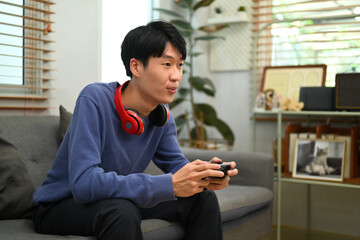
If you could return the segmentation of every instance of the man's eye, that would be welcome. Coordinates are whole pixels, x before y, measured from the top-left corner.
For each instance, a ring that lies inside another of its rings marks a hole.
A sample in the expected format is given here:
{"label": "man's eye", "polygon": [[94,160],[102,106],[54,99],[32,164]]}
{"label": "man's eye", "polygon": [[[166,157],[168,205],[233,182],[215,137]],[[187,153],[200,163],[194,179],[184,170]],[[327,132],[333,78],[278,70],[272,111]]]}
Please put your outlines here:
{"label": "man's eye", "polygon": [[163,65],[167,66],[171,66],[171,64],[170,63],[166,63]]}
{"label": "man's eye", "polygon": [[184,63],[180,63],[179,66],[182,67],[183,67]]}

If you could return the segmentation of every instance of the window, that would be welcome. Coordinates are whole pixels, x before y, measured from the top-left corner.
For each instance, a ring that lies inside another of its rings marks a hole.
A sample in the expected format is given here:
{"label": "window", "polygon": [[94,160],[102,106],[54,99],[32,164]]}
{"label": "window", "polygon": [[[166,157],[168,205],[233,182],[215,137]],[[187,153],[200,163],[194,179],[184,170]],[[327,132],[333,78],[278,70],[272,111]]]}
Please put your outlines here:
{"label": "window", "polygon": [[254,20],[255,32],[258,33],[261,28],[265,28],[258,37],[256,57],[255,61],[256,65],[257,79],[261,79],[262,70],[266,66],[298,65],[319,64],[327,64],[326,86],[335,86],[335,73],[346,72],[360,71],[360,9],[358,0],[286,0],[254,0]]}
{"label": "window", "polygon": [[[0,28],[1,35],[2,35],[0,43],[0,73],[1,71],[0,80],[0,84],[6,84],[23,85],[23,21],[22,17],[15,17],[18,16],[23,16],[23,8],[11,6],[0,2],[0,8],[2,12]],[[16,4],[16,1],[8,1],[7,2]],[[23,1],[18,2],[23,6]]]}
{"label": "window", "polygon": [[49,40],[49,35],[52,31],[51,26],[50,15],[54,13],[50,11],[50,6],[54,3],[49,0],[2,0],[0,3],[0,93],[0,110],[16,110],[20,109],[45,110],[50,108],[45,104],[50,95],[51,87],[51,73],[54,69],[50,67],[53,60],[49,57],[51,52],[51,44],[53,41]]}

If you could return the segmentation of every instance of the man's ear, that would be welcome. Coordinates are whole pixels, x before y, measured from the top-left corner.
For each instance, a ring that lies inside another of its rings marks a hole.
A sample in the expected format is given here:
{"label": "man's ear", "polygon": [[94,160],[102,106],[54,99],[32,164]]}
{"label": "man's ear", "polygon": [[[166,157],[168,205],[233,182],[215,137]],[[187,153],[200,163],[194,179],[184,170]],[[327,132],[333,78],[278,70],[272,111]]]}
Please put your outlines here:
{"label": "man's ear", "polygon": [[139,77],[140,76],[143,69],[143,65],[142,62],[134,58],[131,58],[130,61],[130,71],[132,72],[133,76]]}

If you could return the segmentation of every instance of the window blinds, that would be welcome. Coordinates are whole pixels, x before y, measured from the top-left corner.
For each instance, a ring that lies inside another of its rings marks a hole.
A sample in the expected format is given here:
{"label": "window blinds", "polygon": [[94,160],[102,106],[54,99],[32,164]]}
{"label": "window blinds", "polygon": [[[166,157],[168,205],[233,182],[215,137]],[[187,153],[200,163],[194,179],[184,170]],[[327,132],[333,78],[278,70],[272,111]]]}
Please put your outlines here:
{"label": "window blinds", "polygon": [[0,3],[0,110],[45,110],[49,108],[47,101],[51,95],[51,89],[52,73],[55,69],[51,68],[51,63],[55,61],[51,57],[52,52],[51,48],[54,41],[50,40],[50,35],[53,31],[51,24],[50,16],[55,13],[50,11],[50,7],[55,3],[47,0],[1,0]]}
{"label": "window blinds", "polygon": [[253,65],[254,71],[253,76],[257,81],[257,86],[260,86],[259,82],[265,66],[307,65],[312,64],[327,64],[326,86],[334,86],[336,73],[345,72],[360,71],[360,6],[358,0],[307,0],[253,0],[254,6],[253,22],[254,26],[253,30],[257,39],[253,54]]}

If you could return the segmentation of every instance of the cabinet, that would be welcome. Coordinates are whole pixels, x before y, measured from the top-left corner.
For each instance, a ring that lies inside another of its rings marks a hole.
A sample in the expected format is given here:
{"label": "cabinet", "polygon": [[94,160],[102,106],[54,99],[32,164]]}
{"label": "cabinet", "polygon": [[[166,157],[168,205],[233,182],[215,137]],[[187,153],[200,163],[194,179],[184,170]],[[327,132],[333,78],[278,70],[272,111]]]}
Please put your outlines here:
{"label": "cabinet", "polygon": [[[284,175],[281,170],[282,160],[282,147],[283,130],[282,132],[285,117],[294,116],[299,118],[303,118],[309,122],[312,122],[311,117],[318,116],[324,117],[325,116],[329,119],[332,117],[339,117],[349,119],[353,118],[356,122],[360,121],[360,112],[343,112],[331,111],[327,112],[323,111],[304,111],[298,112],[286,111],[282,111],[254,111],[253,114],[254,123],[253,124],[254,130],[253,128],[254,149],[255,151],[256,135],[256,121],[259,116],[266,116],[275,118],[277,126],[277,160],[277,171],[274,179],[277,183],[277,212],[275,213],[277,216],[277,239],[280,240],[281,238],[281,195],[282,191],[281,186],[283,182],[290,182],[297,183],[306,184],[310,187],[312,185],[322,185],[334,187],[349,188],[354,188],[360,190],[360,186],[359,181],[352,181],[356,183],[344,182],[333,182],[312,180],[292,178],[292,177]],[[308,218],[308,231],[309,229],[309,220]]]}

